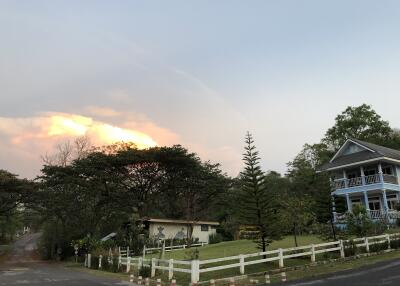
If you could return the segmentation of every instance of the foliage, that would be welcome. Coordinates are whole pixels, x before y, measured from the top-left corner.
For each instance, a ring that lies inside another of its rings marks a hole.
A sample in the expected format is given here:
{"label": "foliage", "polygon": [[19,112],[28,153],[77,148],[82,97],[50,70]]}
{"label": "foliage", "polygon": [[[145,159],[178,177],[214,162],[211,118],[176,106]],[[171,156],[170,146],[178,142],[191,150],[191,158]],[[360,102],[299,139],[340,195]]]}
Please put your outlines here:
{"label": "foliage", "polygon": [[200,257],[199,249],[196,247],[194,248],[190,248],[185,251],[185,258],[188,260],[198,260]]}
{"label": "foliage", "polygon": [[18,230],[22,228],[25,217],[22,212],[22,207],[24,202],[28,201],[29,196],[35,187],[33,183],[24,179],[19,179],[17,175],[11,173],[5,170],[0,170],[0,241],[6,242],[12,240]]}
{"label": "foliage", "polygon": [[323,140],[331,150],[336,150],[349,138],[354,138],[385,146],[395,148],[400,147],[399,142],[400,143],[398,135],[392,130],[387,121],[382,120],[380,115],[375,112],[370,105],[364,104],[356,107],[349,107],[335,118],[335,125],[327,131]]}
{"label": "foliage", "polygon": [[221,234],[217,233],[213,234],[212,233],[209,237],[209,244],[214,244],[219,243],[223,241],[223,236]]}
{"label": "foliage", "polygon": [[[51,223],[45,227],[48,257],[55,257],[56,251],[60,246],[65,254],[71,252],[70,241],[85,238],[96,240],[112,232],[118,232],[117,241],[122,245],[129,246],[133,252],[139,254],[143,250],[145,231],[138,220],[142,217],[153,216],[184,219],[195,222],[200,219],[209,219],[209,211],[213,206],[215,197],[223,195],[230,181],[219,169],[219,165],[201,161],[197,155],[178,145],[171,147],[157,147],[141,150],[130,144],[122,143],[95,149],[63,165],[47,165],[43,167],[42,174],[39,179],[40,189],[36,192],[33,204],[44,220]],[[193,241],[191,229],[192,225],[188,225],[188,244]]]}
{"label": "foliage", "polygon": [[374,226],[372,221],[367,214],[366,210],[363,206],[359,205],[355,205],[357,206],[354,206],[352,212],[348,212],[346,215],[346,220],[347,230],[350,235],[355,235],[358,237],[364,237],[368,235],[368,234],[372,232]]}
{"label": "foliage", "polygon": [[257,226],[259,247],[264,251],[266,251],[266,247],[271,243],[273,239],[278,238],[280,234],[280,230],[277,218],[278,214],[278,207],[274,195],[268,187],[265,180],[265,176],[260,167],[258,152],[254,145],[254,141],[251,134],[247,132],[245,143],[245,152],[243,155],[243,160],[245,164],[244,170],[241,174],[241,190],[238,199],[241,202],[240,207],[240,216],[242,224],[247,224]]}

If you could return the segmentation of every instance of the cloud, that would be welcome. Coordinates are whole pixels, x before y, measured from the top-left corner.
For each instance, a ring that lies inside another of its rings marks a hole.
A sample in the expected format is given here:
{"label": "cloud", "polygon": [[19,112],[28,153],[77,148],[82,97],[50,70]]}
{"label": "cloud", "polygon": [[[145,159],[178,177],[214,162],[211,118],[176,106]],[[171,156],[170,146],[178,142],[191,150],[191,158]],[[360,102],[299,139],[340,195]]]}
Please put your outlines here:
{"label": "cloud", "polygon": [[93,106],[87,110],[113,119],[113,123],[103,121],[96,118],[77,114],[49,112],[30,117],[18,118],[0,117],[0,146],[2,146],[0,153],[0,168],[8,169],[24,176],[31,177],[38,175],[41,164],[40,156],[53,151],[54,146],[58,143],[84,135],[89,137],[92,144],[96,146],[106,145],[121,141],[129,142],[133,142],[140,148],[152,147],[159,145],[165,145],[173,141],[177,140],[177,136],[172,132],[156,125],[143,116],[135,116],[118,112],[108,108],[98,107]]}

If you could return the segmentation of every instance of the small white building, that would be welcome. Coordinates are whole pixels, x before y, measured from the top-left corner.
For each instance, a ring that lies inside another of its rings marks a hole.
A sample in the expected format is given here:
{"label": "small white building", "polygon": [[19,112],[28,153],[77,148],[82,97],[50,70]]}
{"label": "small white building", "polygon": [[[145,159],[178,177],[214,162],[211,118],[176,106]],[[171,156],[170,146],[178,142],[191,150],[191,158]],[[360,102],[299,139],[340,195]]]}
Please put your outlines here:
{"label": "small white building", "polygon": [[193,239],[199,239],[199,242],[209,242],[209,236],[216,233],[216,229],[219,224],[218,222],[210,221],[192,221],[182,220],[168,219],[150,218],[146,218],[142,220],[145,226],[149,233],[149,237],[160,239],[183,239],[187,238],[187,231],[188,225],[193,225],[193,231],[192,235]]}

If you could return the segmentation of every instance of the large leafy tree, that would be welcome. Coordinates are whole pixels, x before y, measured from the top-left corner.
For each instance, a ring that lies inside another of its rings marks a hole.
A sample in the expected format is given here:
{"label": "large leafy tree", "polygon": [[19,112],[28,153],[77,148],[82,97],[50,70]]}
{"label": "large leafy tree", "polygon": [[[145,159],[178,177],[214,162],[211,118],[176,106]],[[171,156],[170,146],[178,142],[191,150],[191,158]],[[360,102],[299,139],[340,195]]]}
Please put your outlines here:
{"label": "large leafy tree", "polygon": [[380,115],[375,112],[370,105],[362,104],[362,105],[354,107],[349,106],[340,114],[336,116],[334,126],[328,129],[322,141],[327,144],[330,149],[334,151],[338,150],[343,143],[349,138],[354,138],[371,142],[389,147],[400,148],[400,138],[398,132],[396,132],[390,127],[389,122],[382,119]]}
{"label": "large leafy tree", "polygon": [[241,181],[240,204],[240,212],[241,222],[245,224],[255,225],[257,228],[259,246],[264,252],[271,241],[279,236],[279,229],[277,223],[276,214],[277,210],[276,205],[276,199],[266,183],[265,175],[261,169],[260,164],[260,158],[255,146],[251,133],[247,133],[245,141],[245,152],[243,155],[243,159],[245,167],[240,177]]}
{"label": "large leafy tree", "polygon": [[28,199],[34,187],[33,183],[25,179],[19,179],[17,175],[11,173],[5,170],[0,170],[0,239],[5,240],[7,235],[12,237],[17,227],[17,221],[18,211]]}

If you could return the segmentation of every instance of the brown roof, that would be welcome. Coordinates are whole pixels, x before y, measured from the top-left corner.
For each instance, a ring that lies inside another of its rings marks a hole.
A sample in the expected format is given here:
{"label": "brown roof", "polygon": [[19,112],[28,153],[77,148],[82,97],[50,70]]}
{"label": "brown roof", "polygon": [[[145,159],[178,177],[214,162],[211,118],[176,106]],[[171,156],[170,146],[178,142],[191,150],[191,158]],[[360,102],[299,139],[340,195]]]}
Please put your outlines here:
{"label": "brown roof", "polygon": [[198,220],[200,221],[181,220],[172,219],[154,218],[142,218],[143,221],[152,222],[164,223],[179,224],[194,224],[201,225],[199,224],[212,225],[219,225],[219,222],[211,221],[204,221]]}

